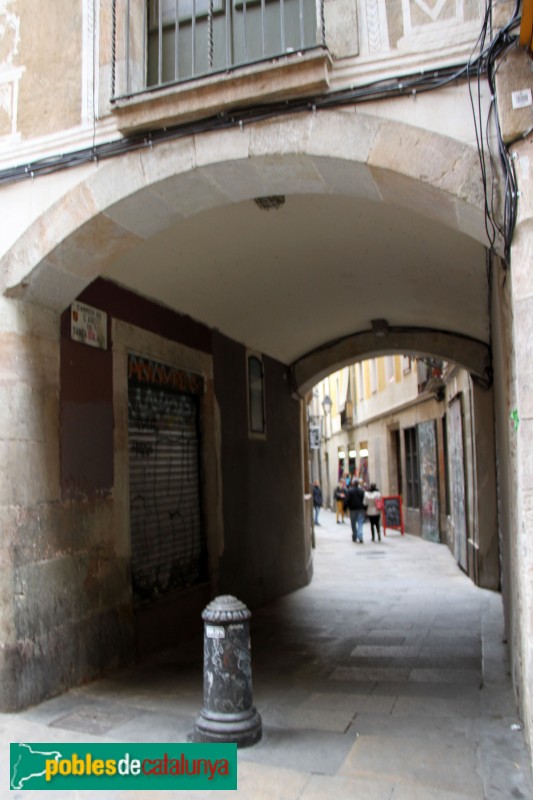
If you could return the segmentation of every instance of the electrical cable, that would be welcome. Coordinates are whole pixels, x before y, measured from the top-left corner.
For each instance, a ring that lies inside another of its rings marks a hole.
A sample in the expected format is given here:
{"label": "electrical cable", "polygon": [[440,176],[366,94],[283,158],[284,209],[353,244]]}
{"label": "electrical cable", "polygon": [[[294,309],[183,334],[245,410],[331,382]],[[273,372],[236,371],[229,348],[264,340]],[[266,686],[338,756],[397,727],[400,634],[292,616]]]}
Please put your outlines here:
{"label": "electrical cable", "polygon": [[[504,199],[502,232],[504,243],[504,267],[508,267],[510,260],[510,251],[517,215],[518,192],[516,175],[512,157],[502,135],[497,107],[496,76],[499,66],[499,61],[511,47],[515,46],[519,36],[511,31],[520,23],[520,0],[517,0],[513,15],[507,24],[501,28],[492,39],[488,49],[486,63],[487,78],[491,94],[491,105],[493,109],[500,164],[503,170],[504,184]],[[492,220],[497,218],[492,211]]]}
{"label": "electrical cable", "polygon": [[313,97],[282,101],[226,112],[201,120],[130,135],[122,138],[69,153],[51,156],[28,163],[0,170],[0,185],[49,174],[55,171],[78,166],[96,160],[103,160],[172,139],[260,122],[275,116],[335,108],[367,101],[392,97],[407,96],[433,90],[465,77],[466,65],[460,65],[398,78],[386,81],[381,80],[348,90],[343,90]]}
{"label": "electrical cable", "polygon": [[[470,57],[466,63],[377,81],[308,98],[280,101],[229,111],[204,119],[130,135],[97,145],[94,138],[92,146],[65,154],[55,155],[0,171],[0,185],[51,174],[58,171],[112,158],[162,142],[206,132],[220,131],[289,114],[330,109],[393,97],[408,96],[435,90],[456,82],[466,80],[468,84],[484,195],[485,228],[491,251],[495,250],[498,234],[504,241],[505,262],[509,262],[510,247],[517,214],[517,182],[513,161],[503,140],[498,119],[495,80],[499,60],[509,47],[514,46],[518,37],[511,31],[520,21],[520,0],[516,2],[515,10],[509,22],[493,36],[492,31],[492,0],[487,0],[481,29]],[[495,207],[496,188],[497,184],[488,130],[492,117],[494,121],[499,156],[504,178],[504,198],[503,219],[500,224]],[[491,101],[485,131],[482,124],[482,77],[487,79],[491,94]],[[477,84],[477,101],[473,100],[472,77]]]}
{"label": "electrical cable", "polygon": [[495,245],[497,228],[490,212],[488,200],[487,177],[487,160],[485,156],[482,126],[481,122],[482,116],[481,99],[482,95],[481,88],[481,70],[476,59],[477,106],[474,100],[472,85],[471,74],[474,64],[473,55],[478,47],[483,52],[487,35],[488,28],[491,16],[491,3],[487,2],[485,9],[485,13],[482,27],[467,66],[469,97],[471,105],[478,156],[484,193],[484,214],[486,234],[492,249]]}

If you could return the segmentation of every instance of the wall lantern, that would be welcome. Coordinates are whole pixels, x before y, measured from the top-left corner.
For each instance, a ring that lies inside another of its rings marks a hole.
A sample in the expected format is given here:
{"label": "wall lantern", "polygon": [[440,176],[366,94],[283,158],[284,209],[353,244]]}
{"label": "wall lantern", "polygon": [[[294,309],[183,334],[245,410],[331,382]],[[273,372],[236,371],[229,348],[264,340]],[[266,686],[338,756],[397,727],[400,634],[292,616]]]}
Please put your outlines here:
{"label": "wall lantern", "polygon": [[389,331],[389,326],[387,320],[383,319],[375,319],[371,320],[372,330],[375,336],[380,337],[384,337],[388,335]]}
{"label": "wall lantern", "polygon": [[345,451],[341,450],[339,451],[338,452],[338,458],[340,459],[344,459],[345,457]]}
{"label": "wall lantern", "polygon": [[332,401],[329,395],[325,395],[324,399],[322,401],[322,405],[324,412],[326,416],[331,412],[332,405]]}
{"label": "wall lantern", "polygon": [[356,458],[357,452],[356,450],[349,450],[349,458]]}
{"label": "wall lantern", "polygon": [[359,451],[359,455],[362,459],[363,458],[368,456],[368,449],[364,448],[366,449],[362,449]]}

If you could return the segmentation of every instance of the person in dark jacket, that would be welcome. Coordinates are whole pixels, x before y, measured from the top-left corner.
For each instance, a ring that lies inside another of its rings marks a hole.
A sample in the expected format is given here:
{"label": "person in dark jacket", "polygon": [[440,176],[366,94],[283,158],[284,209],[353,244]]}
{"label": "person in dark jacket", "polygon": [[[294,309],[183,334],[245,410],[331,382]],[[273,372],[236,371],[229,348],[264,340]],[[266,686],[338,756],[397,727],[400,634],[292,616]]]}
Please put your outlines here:
{"label": "person in dark jacket", "polygon": [[313,502],[315,517],[315,525],[319,525],[319,513],[323,503],[322,493],[318,481],[314,481],[313,490]]}
{"label": "person in dark jacket", "polygon": [[352,541],[363,543],[363,527],[366,515],[365,506],[365,493],[358,478],[353,478],[344,502],[344,507],[349,510],[352,530]]}
{"label": "person in dark jacket", "polygon": [[341,479],[338,484],[335,490],[334,495],[336,506],[336,520],[337,524],[341,523],[344,524],[344,517],[345,513],[344,508],[344,502],[346,495],[345,481]]}

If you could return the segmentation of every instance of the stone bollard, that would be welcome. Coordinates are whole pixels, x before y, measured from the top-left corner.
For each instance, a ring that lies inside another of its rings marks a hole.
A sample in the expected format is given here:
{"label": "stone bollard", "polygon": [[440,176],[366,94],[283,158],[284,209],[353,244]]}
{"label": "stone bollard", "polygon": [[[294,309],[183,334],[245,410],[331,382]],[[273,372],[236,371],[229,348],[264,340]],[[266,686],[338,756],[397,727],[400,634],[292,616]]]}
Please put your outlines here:
{"label": "stone bollard", "polygon": [[253,745],[262,738],[262,719],[253,705],[249,624],[251,613],[243,603],[233,596],[223,595],[214,599],[202,612],[204,624],[204,705],[195,722],[194,742],[235,743],[240,747]]}

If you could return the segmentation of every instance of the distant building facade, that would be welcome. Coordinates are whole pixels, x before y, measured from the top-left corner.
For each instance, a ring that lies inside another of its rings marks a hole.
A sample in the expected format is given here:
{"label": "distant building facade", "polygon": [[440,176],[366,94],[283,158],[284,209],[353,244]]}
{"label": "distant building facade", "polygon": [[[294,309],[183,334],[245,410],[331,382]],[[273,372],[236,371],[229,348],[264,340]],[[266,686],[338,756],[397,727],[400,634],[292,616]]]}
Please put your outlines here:
{"label": "distant building facade", "polygon": [[[500,589],[500,581],[496,496],[495,442],[491,424],[492,408],[479,401],[475,385],[466,371],[435,359],[423,359],[402,355],[391,355],[363,361],[337,371],[319,383],[310,396],[310,418],[314,410],[321,434],[321,467],[314,467],[322,478],[328,505],[334,508],[333,493],[339,478],[357,476],[366,485],[375,482],[383,495],[401,496],[405,529],[430,541],[447,543],[460,566],[473,580],[486,588]],[[323,397],[331,398],[331,408],[324,414]]]}

